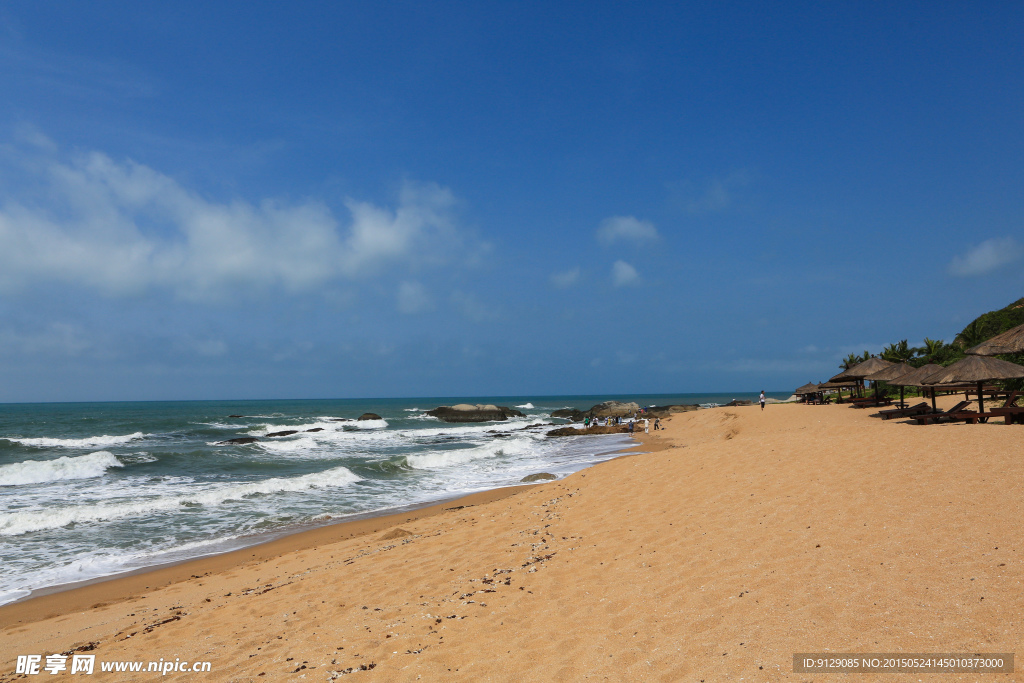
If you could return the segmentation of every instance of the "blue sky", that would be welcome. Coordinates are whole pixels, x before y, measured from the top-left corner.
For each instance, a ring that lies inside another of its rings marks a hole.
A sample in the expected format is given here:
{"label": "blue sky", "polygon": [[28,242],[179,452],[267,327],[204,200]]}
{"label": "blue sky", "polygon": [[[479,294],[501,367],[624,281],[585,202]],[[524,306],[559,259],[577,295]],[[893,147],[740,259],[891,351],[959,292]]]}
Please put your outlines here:
{"label": "blue sky", "polygon": [[784,3],[285,3],[13,2],[0,14],[0,401],[654,393],[780,390],[829,377],[844,355],[902,339],[951,338],[973,317],[1024,296],[1024,7],[1017,3]]}

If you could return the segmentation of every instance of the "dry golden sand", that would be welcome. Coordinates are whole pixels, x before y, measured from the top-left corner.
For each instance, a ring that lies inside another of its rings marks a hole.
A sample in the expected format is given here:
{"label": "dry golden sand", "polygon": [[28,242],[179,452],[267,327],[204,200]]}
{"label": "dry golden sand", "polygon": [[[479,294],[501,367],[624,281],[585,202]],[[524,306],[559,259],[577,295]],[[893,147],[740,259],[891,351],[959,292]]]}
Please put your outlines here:
{"label": "dry golden sand", "polygon": [[[335,676],[360,681],[450,680],[838,680],[841,675],[793,674],[793,652],[1019,652],[1024,603],[1024,551],[1020,525],[1024,504],[1024,427],[999,424],[915,426],[844,406],[771,405],[707,410],[675,415],[659,435],[646,437],[650,453],[624,457],[505,498],[413,519],[385,531],[321,543],[315,547],[215,563],[217,558],[181,565],[198,577],[140,593],[138,584],[103,583],[113,603],[84,609],[74,590],[40,608],[35,600],[0,609],[0,672],[13,672],[17,654],[62,652],[93,642],[98,661],[172,659],[212,661],[213,673],[179,675],[182,680],[328,680]],[[880,680],[1014,680],[1015,674],[893,675]],[[107,674],[110,680],[154,680],[154,674]]]}

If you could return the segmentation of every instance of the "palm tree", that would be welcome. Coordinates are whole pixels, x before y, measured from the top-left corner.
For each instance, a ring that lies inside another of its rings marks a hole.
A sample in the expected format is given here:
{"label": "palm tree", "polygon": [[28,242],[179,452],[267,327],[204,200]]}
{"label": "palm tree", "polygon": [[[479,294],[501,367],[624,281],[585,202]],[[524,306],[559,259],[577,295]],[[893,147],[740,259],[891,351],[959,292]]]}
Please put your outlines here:
{"label": "palm tree", "polygon": [[974,320],[955,338],[954,343],[965,349],[972,347],[986,340],[985,333],[982,325],[978,320]]}
{"label": "palm tree", "polygon": [[899,342],[886,346],[881,353],[881,358],[888,361],[897,363],[902,362],[908,362],[916,355],[918,350],[908,346],[908,340],[904,339]]}
{"label": "palm tree", "polygon": [[841,370],[847,370],[871,358],[871,354],[866,349],[861,357],[854,353],[849,354],[841,363],[839,366]]}
{"label": "palm tree", "polygon": [[929,358],[933,357],[941,350],[944,345],[944,341],[931,339],[926,337],[923,341],[924,346],[922,347],[921,351],[923,355]]}

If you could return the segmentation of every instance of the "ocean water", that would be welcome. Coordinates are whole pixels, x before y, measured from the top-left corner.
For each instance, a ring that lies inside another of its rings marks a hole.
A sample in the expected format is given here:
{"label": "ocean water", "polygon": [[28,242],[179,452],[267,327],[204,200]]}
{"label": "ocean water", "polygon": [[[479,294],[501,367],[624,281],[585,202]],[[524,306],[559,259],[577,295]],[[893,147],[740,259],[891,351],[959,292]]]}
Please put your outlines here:
{"label": "ocean water", "polygon": [[[356,515],[379,514],[488,489],[514,485],[527,475],[545,471],[561,476],[610,458],[633,443],[624,435],[548,438],[545,431],[566,421],[549,417],[554,408],[587,408],[609,398],[638,401],[641,405],[728,402],[732,395],[684,394],[671,396],[593,396],[104,403],[0,405],[0,589],[0,605],[27,596],[32,590],[101,577],[154,565],[229,550],[316,525],[342,521]],[[426,415],[424,410],[461,402],[516,406],[527,415],[502,422],[448,424]],[[260,440],[248,445],[221,444],[228,439],[249,436]],[[382,420],[356,421],[363,412],[377,413]],[[292,436],[267,437],[270,432],[297,430]]]}

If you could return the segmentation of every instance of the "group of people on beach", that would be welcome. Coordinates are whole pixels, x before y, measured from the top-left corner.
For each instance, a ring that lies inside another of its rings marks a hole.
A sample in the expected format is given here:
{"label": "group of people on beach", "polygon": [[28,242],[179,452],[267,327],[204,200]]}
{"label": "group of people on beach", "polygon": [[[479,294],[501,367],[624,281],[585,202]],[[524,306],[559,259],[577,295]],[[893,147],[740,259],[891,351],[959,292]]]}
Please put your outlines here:
{"label": "group of people on beach", "polygon": [[[622,425],[624,418],[627,422],[630,434],[634,433],[636,423],[640,420],[635,412],[632,416],[625,418],[621,416],[598,418],[600,417],[585,417],[583,423],[585,428],[600,426],[607,426]],[[645,433],[649,433],[651,425],[648,417],[642,418]],[[660,417],[654,419],[653,429],[658,430],[661,428]]]}

